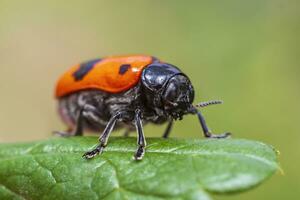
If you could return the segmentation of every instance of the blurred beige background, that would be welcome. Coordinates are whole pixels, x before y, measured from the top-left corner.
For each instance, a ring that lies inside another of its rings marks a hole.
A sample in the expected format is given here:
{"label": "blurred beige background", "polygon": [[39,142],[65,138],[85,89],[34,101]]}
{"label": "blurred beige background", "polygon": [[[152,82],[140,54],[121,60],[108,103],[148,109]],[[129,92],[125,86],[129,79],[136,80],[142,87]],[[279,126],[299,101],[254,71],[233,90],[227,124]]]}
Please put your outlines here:
{"label": "blurred beige background", "polygon": [[[195,102],[216,99],[224,99],[225,105],[206,108],[204,113],[210,126],[215,132],[232,131],[235,138],[245,138],[263,141],[273,145],[281,152],[280,161],[285,172],[283,176],[278,174],[258,188],[242,194],[222,197],[216,195],[216,199],[298,199],[300,195],[299,175],[300,161],[299,157],[300,135],[299,119],[300,107],[299,79],[300,65],[299,57],[300,47],[299,41],[300,29],[300,1],[261,0],[245,1],[209,1],[151,0],[76,1],[0,0],[0,126],[0,142],[16,142],[43,139],[51,136],[51,131],[65,129],[56,113],[56,103],[53,97],[55,82],[62,72],[72,65],[87,60],[107,55],[137,53],[150,54],[181,67],[184,72],[189,75],[197,92]],[[202,134],[196,117],[188,116],[176,124],[171,136],[178,137],[202,138]],[[161,127],[146,126],[146,136],[160,136],[165,128]]]}

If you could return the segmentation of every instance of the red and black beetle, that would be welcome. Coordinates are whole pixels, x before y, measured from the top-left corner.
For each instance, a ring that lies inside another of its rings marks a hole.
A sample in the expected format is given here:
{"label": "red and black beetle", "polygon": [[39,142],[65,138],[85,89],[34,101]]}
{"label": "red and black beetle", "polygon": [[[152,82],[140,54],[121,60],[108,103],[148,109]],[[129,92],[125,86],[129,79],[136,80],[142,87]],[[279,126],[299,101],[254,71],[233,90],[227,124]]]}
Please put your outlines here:
{"label": "red and black beetle", "polygon": [[146,142],[143,131],[142,122],[150,122],[156,124],[161,124],[168,121],[168,125],[163,137],[167,138],[170,132],[172,125],[174,119],[181,119],[184,114],[197,114],[204,133],[204,136],[208,138],[224,138],[230,135],[230,133],[215,135],[210,132],[200,111],[195,108],[198,106],[203,107],[207,105],[221,103],[220,101],[212,101],[201,103],[195,106],[192,104],[194,99],[194,89],[188,77],[179,69],[173,65],[163,62],[152,56],[138,55],[131,56],[115,56],[98,59],[76,65],[69,70],[59,79],[56,89],[56,95],[59,105],[59,112],[63,120],[69,126],[69,131],[65,132],[57,132],[61,135],[82,135],[84,129],[88,129],[94,131],[104,130],[100,136],[98,146],[91,151],[85,153],[82,157],[91,158],[102,153],[108,141],[108,139],[114,127],[126,127],[128,131],[132,130],[135,126],[138,134],[138,147],[134,157],[137,160],[141,160],[145,152]]}

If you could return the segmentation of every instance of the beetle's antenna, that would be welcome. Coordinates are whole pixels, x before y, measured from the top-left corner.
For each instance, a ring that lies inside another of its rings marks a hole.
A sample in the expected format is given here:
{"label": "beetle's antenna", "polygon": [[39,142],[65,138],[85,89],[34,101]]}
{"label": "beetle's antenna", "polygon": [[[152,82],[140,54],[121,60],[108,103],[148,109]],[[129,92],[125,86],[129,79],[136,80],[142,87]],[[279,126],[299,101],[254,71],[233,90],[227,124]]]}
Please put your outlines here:
{"label": "beetle's antenna", "polygon": [[195,105],[195,107],[205,107],[209,105],[221,104],[224,102],[221,100],[210,100],[212,101],[202,102],[201,102]]}

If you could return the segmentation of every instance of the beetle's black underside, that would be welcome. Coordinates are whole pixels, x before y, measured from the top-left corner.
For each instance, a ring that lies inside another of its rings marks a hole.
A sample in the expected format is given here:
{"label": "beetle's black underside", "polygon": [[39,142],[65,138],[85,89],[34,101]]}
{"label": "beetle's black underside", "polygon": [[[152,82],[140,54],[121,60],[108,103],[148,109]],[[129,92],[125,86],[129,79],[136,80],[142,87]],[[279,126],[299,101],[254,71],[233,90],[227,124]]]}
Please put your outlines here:
{"label": "beetle's black underside", "polygon": [[142,109],[143,121],[145,123],[150,122],[160,124],[168,120],[166,116],[158,116],[154,114],[154,111],[147,107],[143,103],[143,97],[139,96],[140,92],[139,91],[141,88],[139,83],[138,85],[124,92],[115,94],[110,93],[98,90],[85,90],[71,94],[60,99],[59,102],[59,112],[64,122],[68,125],[71,130],[75,128],[77,121],[78,116],[81,111],[82,113],[82,123],[83,129],[99,133],[105,128],[108,122],[113,115],[118,112],[123,112],[122,119],[121,118],[115,127],[117,128],[124,127],[128,129],[134,129],[134,125],[133,123],[134,119],[135,111],[138,108]]}

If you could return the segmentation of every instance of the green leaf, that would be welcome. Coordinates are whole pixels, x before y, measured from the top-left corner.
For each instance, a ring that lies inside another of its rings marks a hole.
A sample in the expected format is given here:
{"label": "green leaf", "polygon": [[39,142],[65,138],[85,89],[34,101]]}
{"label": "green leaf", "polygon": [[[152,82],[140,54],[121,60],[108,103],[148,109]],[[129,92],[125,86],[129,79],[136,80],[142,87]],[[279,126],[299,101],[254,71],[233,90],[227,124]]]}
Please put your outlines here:
{"label": "green leaf", "polygon": [[102,155],[90,160],[86,160],[81,157],[84,152],[92,148],[97,142],[96,137],[73,137],[69,138],[54,138],[44,141],[20,144],[0,144],[0,199],[36,199],[40,200],[53,199],[131,199],[210,199],[208,193],[228,193],[242,191],[257,185],[272,175],[278,168],[277,157],[276,153],[272,147],[259,142],[234,139],[212,139],[200,140],[147,138],[148,145],[144,159],[140,161],[133,160],[132,156],[136,149],[136,138],[111,138],[107,147]]}

